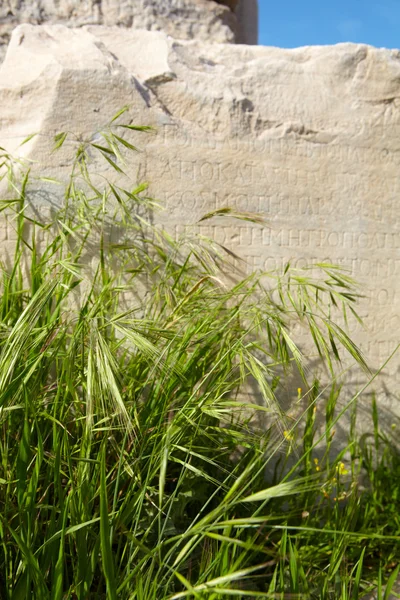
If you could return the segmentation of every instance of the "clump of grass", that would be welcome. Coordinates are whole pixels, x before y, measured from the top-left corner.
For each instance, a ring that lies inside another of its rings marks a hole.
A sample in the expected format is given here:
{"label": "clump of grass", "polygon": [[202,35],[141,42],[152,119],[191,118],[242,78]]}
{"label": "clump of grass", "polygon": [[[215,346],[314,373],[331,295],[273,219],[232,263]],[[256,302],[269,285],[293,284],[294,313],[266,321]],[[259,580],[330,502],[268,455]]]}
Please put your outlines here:
{"label": "clump of grass", "polygon": [[[78,143],[62,205],[47,218],[33,217],[29,206],[31,178],[28,170],[17,177],[14,159],[2,150],[1,176],[10,183],[0,206],[13,220],[17,235],[12,265],[3,264],[0,312],[0,597],[6,599],[152,599],[258,597],[358,598],[375,584],[380,586],[392,568],[391,587],[397,562],[393,547],[398,541],[398,483],[392,482],[392,501],[387,504],[383,492],[388,474],[399,468],[398,456],[376,423],[375,447],[350,439],[351,461],[344,463],[345,450],[333,460],[328,453],[317,461],[313,406],[319,395],[316,385],[307,410],[303,451],[292,469],[286,460],[296,455],[295,426],[290,427],[276,397],[276,388],[294,365],[306,381],[307,364],[292,333],[292,323],[302,321],[315,344],[316,352],[333,372],[343,352],[366,368],[360,352],[332,315],[352,312],[357,295],[353,282],[332,265],[319,265],[320,276],[288,267],[283,274],[253,274],[241,280],[229,264],[230,253],[211,240],[188,235],[176,240],[151,221],[156,205],[146,194],[146,185],[129,186],[94,177],[90,172],[90,153],[98,151],[119,176],[124,177],[124,150],[134,151],[134,146],[115,129],[144,134],[146,129],[119,123],[124,110],[90,140]],[[333,388],[328,404],[326,437],[329,451],[337,394]],[[367,469],[372,489],[360,497],[356,484],[361,466]],[[227,210],[203,218],[232,217],[259,222],[259,215],[239,214]],[[249,383],[257,388],[257,403],[240,400]],[[276,464],[274,479],[268,482],[264,475],[268,464]],[[69,141],[64,132],[55,138],[57,148]],[[381,509],[394,515],[389,528]]]}

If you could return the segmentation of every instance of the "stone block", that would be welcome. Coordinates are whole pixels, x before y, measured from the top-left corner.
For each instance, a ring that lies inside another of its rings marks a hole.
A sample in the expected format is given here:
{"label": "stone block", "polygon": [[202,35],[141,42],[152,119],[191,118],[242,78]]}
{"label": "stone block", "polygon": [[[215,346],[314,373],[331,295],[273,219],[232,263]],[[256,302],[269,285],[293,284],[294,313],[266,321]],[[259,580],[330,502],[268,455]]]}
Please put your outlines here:
{"label": "stone block", "polygon": [[[378,368],[399,344],[400,318],[400,52],[353,44],[287,49],[177,41],[162,33],[89,26],[80,29],[52,26],[22,25],[14,32],[7,57],[0,70],[0,145],[37,161],[46,175],[64,176],[69,165],[67,154],[49,154],[55,132],[70,130],[84,137],[100,129],[119,108],[128,103],[131,108],[127,117],[137,124],[155,126],[157,133],[134,140],[143,150],[132,158],[131,175],[150,182],[150,193],[167,207],[158,222],[177,235],[190,223],[202,235],[209,235],[244,258],[249,269],[280,270],[289,261],[295,268],[327,261],[343,267],[361,283],[365,297],[359,300],[359,311],[364,318],[365,329],[351,319],[349,333],[361,347],[373,367]],[[227,206],[243,211],[262,212],[267,218],[268,226],[222,221],[197,223],[202,214]],[[388,421],[392,410],[399,412],[396,395],[399,381],[398,356],[386,371],[384,382],[389,393],[386,405]],[[41,133],[19,149],[19,142],[33,132]]]}

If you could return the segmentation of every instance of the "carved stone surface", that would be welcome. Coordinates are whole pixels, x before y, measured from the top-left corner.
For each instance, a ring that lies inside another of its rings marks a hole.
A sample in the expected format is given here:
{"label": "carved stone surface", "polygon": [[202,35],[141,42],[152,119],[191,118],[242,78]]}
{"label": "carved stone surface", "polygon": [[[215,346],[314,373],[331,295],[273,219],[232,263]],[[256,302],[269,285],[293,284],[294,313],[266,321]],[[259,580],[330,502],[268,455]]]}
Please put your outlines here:
{"label": "carved stone surface", "polygon": [[3,60],[12,29],[21,23],[41,24],[50,23],[58,23],[73,27],[80,27],[88,24],[126,27],[130,28],[163,31],[176,38],[205,40],[224,43],[237,41],[241,43],[257,44],[257,0],[82,0],[1,0],[0,5],[0,62]]}
{"label": "carved stone surface", "polygon": [[[135,140],[144,152],[135,156],[130,172],[133,178],[151,182],[150,193],[164,203],[167,210],[159,220],[178,236],[187,223],[195,223],[202,214],[226,206],[265,213],[270,225],[263,228],[244,223],[207,222],[193,225],[196,231],[211,236],[243,257],[250,268],[269,270],[282,267],[289,261],[296,266],[330,261],[345,268],[361,282],[366,296],[359,304],[360,315],[365,319],[366,329],[351,319],[350,333],[362,347],[374,367],[380,366],[399,342],[400,321],[400,52],[350,44],[289,50],[176,41],[161,33],[94,27],[73,30],[60,26],[35,27],[23,24],[14,32],[7,58],[0,69],[0,145],[40,162],[47,175],[63,175],[63,154],[48,155],[54,133],[67,130],[86,136],[99,129],[122,105],[131,104],[130,118],[136,123],[156,126],[158,133]],[[399,360],[393,362],[387,382],[388,389],[397,392]],[[18,144],[33,131],[41,133],[18,150]],[[395,401],[385,406],[397,411]]]}

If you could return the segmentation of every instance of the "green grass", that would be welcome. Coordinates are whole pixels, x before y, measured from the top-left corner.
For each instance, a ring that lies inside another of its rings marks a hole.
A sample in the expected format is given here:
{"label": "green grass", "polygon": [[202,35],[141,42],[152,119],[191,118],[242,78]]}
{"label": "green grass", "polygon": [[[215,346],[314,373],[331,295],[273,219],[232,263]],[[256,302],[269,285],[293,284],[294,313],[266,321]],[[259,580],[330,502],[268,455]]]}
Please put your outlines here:
{"label": "green grass", "polygon": [[[340,357],[347,355],[367,369],[360,352],[337,322],[355,313],[357,293],[353,280],[332,265],[319,265],[319,272],[286,268],[284,273],[254,274],[242,280],[230,263],[232,255],[213,241],[188,234],[177,240],[151,223],[156,204],[146,196],[146,186],[132,187],[103,180],[101,187],[90,174],[89,152],[99,152],[123,179],[123,149],[133,151],[133,145],[119,134],[122,110],[92,142],[70,142],[77,146],[61,208],[46,219],[33,218],[29,208],[30,186],[39,184],[2,149],[1,175],[8,186],[0,206],[16,229],[15,255],[2,265],[0,308],[0,598],[6,600],[121,599],[134,600],[256,598],[285,598],[358,599],[374,588],[386,600],[398,574],[400,534],[400,457],[391,437],[381,432],[375,403],[372,408],[374,431],[360,438],[352,427],[347,446],[335,451],[332,432],[341,413],[337,407],[339,386],[320,388],[317,380],[307,384],[307,362],[293,333],[296,323],[303,323],[301,340],[307,335],[332,374],[341,370]],[[294,369],[303,375],[307,406],[297,422],[286,417],[278,401],[280,388],[289,382]],[[223,210],[203,218],[236,218],[261,222],[259,216]],[[325,406],[325,430],[317,433],[316,406]],[[242,398],[247,385],[258,390],[253,403]],[[55,146],[67,145],[71,135],[59,134]],[[347,407],[355,413],[358,397],[353,397]],[[146,132],[128,125],[138,137]]]}

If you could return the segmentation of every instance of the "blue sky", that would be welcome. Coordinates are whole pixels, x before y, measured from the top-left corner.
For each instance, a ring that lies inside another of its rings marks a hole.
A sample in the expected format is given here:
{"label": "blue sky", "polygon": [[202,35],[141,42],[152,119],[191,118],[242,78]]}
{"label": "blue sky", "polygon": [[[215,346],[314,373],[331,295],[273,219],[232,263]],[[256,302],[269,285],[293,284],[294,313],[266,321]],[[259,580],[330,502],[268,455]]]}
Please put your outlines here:
{"label": "blue sky", "polygon": [[379,47],[400,48],[400,0],[335,0],[331,2],[326,0],[259,0],[260,20],[259,43],[263,45],[268,45],[284,47],[293,47],[307,45],[333,44],[346,41],[370,44]]}

